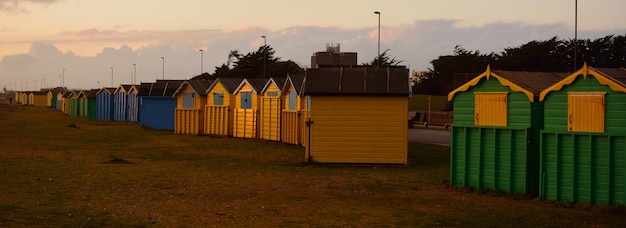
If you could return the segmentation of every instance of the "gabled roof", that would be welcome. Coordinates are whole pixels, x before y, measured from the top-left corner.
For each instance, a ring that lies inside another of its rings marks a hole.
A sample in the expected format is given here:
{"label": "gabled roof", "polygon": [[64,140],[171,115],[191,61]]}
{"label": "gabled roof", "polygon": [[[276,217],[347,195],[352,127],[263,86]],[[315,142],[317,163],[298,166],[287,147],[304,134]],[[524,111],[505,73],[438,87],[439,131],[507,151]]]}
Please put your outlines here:
{"label": "gabled roof", "polygon": [[539,95],[542,90],[552,85],[562,79],[567,77],[568,73],[540,72],[510,71],[496,70],[492,71],[488,65],[486,71],[476,77],[463,85],[462,85],[448,94],[448,101],[451,101],[456,93],[466,91],[471,87],[476,86],[482,79],[491,80],[491,78],[497,79],[501,85],[508,87],[514,91],[526,94],[530,102],[535,102],[534,97]]}
{"label": "gabled roof", "polygon": [[120,91],[124,93],[128,93],[131,89],[131,87],[134,85],[128,84],[121,84],[116,88],[118,89],[115,89],[114,93],[116,93],[120,92]]}
{"label": "gabled roof", "polygon": [[171,95],[173,96],[177,95],[182,89],[185,85],[189,85],[192,90],[197,94],[201,96],[206,96],[208,87],[212,84],[212,80],[204,80],[194,79],[192,80],[187,80],[180,84],[179,88]]}
{"label": "gabled roof", "polygon": [[612,90],[621,92],[626,93],[626,69],[622,68],[596,68],[588,67],[586,62],[581,69],[577,71],[549,87],[540,92],[540,101],[543,101],[548,93],[561,90],[562,88],[573,83],[580,75],[585,79],[590,75],[596,78],[600,84],[604,85],[609,86]]}
{"label": "gabled roof", "polygon": [[288,85],[291,85],[295,90],[298,95],[300,95],[304,88],[305,74],[289,74],[286,79],[283,87],[280,91],[284,91]]}
{"label": "gabled roof", "polygon": [[218,83],[220,83],[229,93],[233,94],[234,92],[241,83],[243,80],[243,78],[217,78],[211,85],[207,90],[207,93],[212,90],[214,86]]}
{"label": "gabled roof", "polygon": [[233,93],[238,93],[241,88],[246,84],[248,84],[256,94],[259,94],[267,82],[265,79],[254,78],[250,79],[246,78],[241,82],[237,88]]}
{"label": "gabled roof", "polygon": [[409,96],[409,72],[407,68],[403,67],[391,67],[387,68],[317,68],[307,69],[304,95],[334,95],[369,96]]}
{"label": "gabled roof", "polygon": [[105,93],[113,94],[114,92],[117,88],[113,87],[104,87],[100,89],[97,93],[98,94],[102,92],[107,92]]}
{"label": "gabled roof", "polygon": [[273,84],[278,88],[279,92],[279,94],[282,90],[285,84],[285,79],[283,78],[270,78],[270,80],[268,80],[263,88],[260,93],[265,93],[265,92],[269,87],[272,83]]}

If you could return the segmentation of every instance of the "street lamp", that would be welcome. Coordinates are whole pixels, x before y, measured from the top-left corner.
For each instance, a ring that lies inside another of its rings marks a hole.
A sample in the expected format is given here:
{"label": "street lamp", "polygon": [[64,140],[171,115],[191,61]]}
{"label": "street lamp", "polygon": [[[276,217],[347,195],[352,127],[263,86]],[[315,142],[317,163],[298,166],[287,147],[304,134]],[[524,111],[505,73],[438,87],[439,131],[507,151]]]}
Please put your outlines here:
{"label": "street lamp", "polygon": [[378,56],[377,54],[378,61],[379,66],[380,64],[380,17],[381,13],[378,11],[376,11],[373,13],[378,15]]}
{"label": "street lamp", "polygon": [[164,81],[164,64],[165,58],[163,57],[161,57],[162,61],[162,78]]}
{"label": "street lamp", "polygon": [[264,40],[264,56],[263,75],[265,80],[266,76],[266,57],[267,59],[266,54],[266,45],[267,47],[266,40],[266,36],[261,36]]}
{"label": "street lamp", "polygon": [[110,67],[111,71],[111,87],[113,87],[113,67]]}
{"label": "street lamp", "polygon": [[66,69],[64,68],[63,67],[62,76],[62,88],[65,89],[64,82],[64,73]]}
{"label": "street lamp", "polygon": [[201,70],[200,75],[202,75],[203,71],[203,49],[198,50],[200,51],[201,55]]}
{"label": "street lamp", "polygon": [[133,64],[134,68],[134,79],[132,80],[132,84],[135,84],[136,78],[136,64]]}

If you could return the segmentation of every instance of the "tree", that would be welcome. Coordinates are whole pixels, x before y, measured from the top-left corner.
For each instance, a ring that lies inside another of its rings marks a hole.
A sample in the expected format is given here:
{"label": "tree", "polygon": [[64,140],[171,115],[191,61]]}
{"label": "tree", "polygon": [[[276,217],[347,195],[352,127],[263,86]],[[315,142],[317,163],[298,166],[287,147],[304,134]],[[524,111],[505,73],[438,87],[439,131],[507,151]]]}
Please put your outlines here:
{"label": "tree", "polygon": [[377,56],[376,57],[375,59],[370,62],[366,62],[362,63],[362,65],[369,66],[380,66],[384,67],[393,66],[397,66],[404,61],[400,60],[397,60],[394,56],[393,58],[388,55],[387,51],[390,49],[386,49],[384,52]]}

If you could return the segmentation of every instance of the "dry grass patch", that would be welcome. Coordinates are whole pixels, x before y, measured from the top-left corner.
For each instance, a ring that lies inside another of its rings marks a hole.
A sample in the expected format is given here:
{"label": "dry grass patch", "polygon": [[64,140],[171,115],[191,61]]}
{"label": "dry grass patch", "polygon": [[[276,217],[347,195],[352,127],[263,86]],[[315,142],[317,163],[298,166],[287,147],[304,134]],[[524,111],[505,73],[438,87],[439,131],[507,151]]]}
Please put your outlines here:
{"label": "dry grass patch", "polygon": [[304,151],[302,147],[259,140],[174,135],[170,132],[143,130],[135,123],[123,123],[107,121],[90,121],[81,117],[69,117],[51,109],[30,107],[0,106],[0,178],[3,182],[0,193],[0,226],[152,226],[253,226],[257,227],[294,226],[345,226],[368,227],[391,226],[467,226],[471,227],[500,226],[526,227],[547,226],[571,227],[580,226],[623,227],[626,223],[623,207],[611,207],[576,205],[564,206],[560,204],[486,191],[473,191],[448,187],[446,181],[449,177],[449,152],[447,147],[409,143],[409,166],[347,165],[309,165],[303,163]]}

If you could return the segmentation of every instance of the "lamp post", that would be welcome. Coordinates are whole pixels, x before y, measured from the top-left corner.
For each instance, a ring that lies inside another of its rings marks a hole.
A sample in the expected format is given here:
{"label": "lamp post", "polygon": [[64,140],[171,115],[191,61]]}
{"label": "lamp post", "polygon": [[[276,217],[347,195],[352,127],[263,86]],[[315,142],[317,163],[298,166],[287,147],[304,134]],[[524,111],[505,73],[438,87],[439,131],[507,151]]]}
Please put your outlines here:
{"label": "lamp post", "polygon": [[161,57],[162,61],[162,78],[164,81],[164,64],[165,58],[163,57]]}
{"label": "lamp post", "polygon": [[201,68],[200,75],[202,75],[203,71],[203,49],[198,50],[200,51],[201,55]]}
{"label": "lamp post", "polygon": [[64,73],[66,69],[64,68],[63,67],[62,74],[62,88],[64,89],[65,88],[64,83]]}
{"label": "lamp post", "polygon": [[132,84],[135,84],[136,78],[136,64],[133,64],[134,68],[134,79],[132,80]]}
{"label": "lamp post", "polygon": [[574,73],[577,69],[577,26],[578,22],[577,17],[577,0],[575,0],[575,24],[574,49],[574,57],[573,61],[574,61],[573,71]]}
{"label": "lamp post", "polygon": [[110,67],[111,71],[111,87],[113,87],[113,67]]}
{"label": "lamp post", "polygon": [[381,13],[378,11],[376,11],[373,13],[378,15],[378,52],[377,56],[378,60],[378,64],[380,65],[380,17]]}
{"label": "lamp post", "polygon": [[263,58],[264,62],[262,63],[264,63],[263,68],[263,75],[265,80],[266,76],[266,52],[265,50],[267,45],[266,44],[266,36],[261,36],[264,40],[264,47],[263,45],[264,51],[264,60]]}

